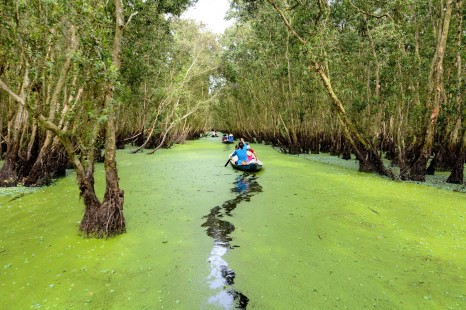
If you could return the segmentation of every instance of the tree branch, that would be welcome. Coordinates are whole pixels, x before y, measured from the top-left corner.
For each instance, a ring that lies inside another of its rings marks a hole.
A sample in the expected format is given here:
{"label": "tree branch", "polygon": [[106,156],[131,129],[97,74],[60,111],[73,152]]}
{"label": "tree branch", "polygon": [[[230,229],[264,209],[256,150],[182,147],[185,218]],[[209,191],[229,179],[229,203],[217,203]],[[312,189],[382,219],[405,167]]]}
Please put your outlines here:
{"label": "tree branch", "polygon": [[284,23],[288,29],[302,44],[307,45],[307,41],[298,34],[291,25],[287,18],[285,16],[283,10],[280,9],[274,0],[267,0],[274,8],[279,14],[281,17]]}
{"label": "tree branch", "polygon": [[358,7],[350,0],[348,0],[351,6],[357,10],[358,12],[363,14],[367,16],[373,17],[379,19],[386,17],[393,21],[394,21],[390,14],[389,13],[385,13],[381,15],[378,15],[372,14],[363,10]]}
{"label": "tree branch", "polygon": [[128,19],[124,26],[124,28],[126,28],[134,16],[138,14],[138,12],[133,12]]}
{"label": "tree branch", "polygon": [[0,88],[1,88],[5,91],[14,99],[24,107],[25,105],[25,103],[23,99],[9,88],[0,78]]}

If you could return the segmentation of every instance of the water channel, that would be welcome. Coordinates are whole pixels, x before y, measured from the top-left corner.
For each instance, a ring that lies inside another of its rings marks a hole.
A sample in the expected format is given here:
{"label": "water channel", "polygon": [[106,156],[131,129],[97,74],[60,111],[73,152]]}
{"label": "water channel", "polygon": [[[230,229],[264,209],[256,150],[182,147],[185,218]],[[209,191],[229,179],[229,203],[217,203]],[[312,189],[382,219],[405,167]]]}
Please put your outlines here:
{"label": "water channel", "polygon": [[228,264],[223,257],[228,251],[240,246],[236,244],[232,246],[233,240],[230,234],[235,230],[235,226],[226,218],[232,216],[232,211],[235,210],[242,201],[249,201],[253,195],[262,191],[262,189],[255,174],[244,173],[237,176],[234,182],[231,190],[236,196],[236,197],[223,203],[221,206],[217,206],[211,209],[209,214],[205,216],[206,222],[201,225],[206,228],[207,235],[214,239],[214,246],[211,252],[209,259],[211,270],[208,280],[211,289],[218,291],[215,295],[209,298],[209,303],[217,304],[227,309],[235,308],[240,309],[246,309],[249,299],[242,293],[237,291],[233,288],[235,277],[235,272],[227,266]]}

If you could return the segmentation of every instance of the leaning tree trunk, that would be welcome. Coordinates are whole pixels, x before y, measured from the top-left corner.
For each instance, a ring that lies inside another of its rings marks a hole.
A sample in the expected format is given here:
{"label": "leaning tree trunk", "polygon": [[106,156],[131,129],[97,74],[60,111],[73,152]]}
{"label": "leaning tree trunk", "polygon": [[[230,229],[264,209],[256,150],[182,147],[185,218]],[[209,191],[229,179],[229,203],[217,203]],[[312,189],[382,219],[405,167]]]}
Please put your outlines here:
{"label": "leaning tree trunk", "polygon": [[314,68],[321,78],[329,96],[331,97],[334,108],[336,110],[338,118],[342,127],[345,137],[351,146],[354,153],[359,163],[359,171],[364,172],[376,172],[382,175],[393,177],[392,171],[386,168],[380,156],[371,142],[366,139],[357,129],[356,127],[348,117],[342,103],[334,92],[331,83],[320,64],[315,63]]}
{"label": "leaning tree trunk", "polygon": [[[393,177],[393,172],[385,167],[381,158],[373,144],[362,135],[348,117],[342,103],[334,91],[330,80],[325,70],[328,66],[315,61],[308,67],[310,71],[316,72],[319,76],[330,98],[334,110],[342,127],[345,137],[349,142],[359,162],[359,170],[363,172],[371,172],[375,171],[382,175]],[[285,10],[280,9],[274,0],[266,0],[270,3],[280,16],[285,25],[291,33],[301,44],[307,48],[310,44],[304,38],[299,35],[293,27],[288,19],[285,15]]]}

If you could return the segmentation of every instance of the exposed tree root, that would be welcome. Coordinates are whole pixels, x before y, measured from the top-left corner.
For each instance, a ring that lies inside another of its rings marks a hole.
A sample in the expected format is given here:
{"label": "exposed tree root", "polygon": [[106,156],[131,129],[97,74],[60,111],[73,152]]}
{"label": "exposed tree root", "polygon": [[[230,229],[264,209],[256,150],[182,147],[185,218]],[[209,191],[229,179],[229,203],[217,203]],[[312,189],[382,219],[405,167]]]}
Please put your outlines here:
{"label": "exposed tree root", "polygon": [[81,232],[87,237],[102,238],[108,238],[126,232],[126,228],[125,219],[123,215],[124,193],[121,189],[119,192],[112,195],[106,195],[103,203],[98,206],[86,205],[85,214],[81,222],[80,227]]}

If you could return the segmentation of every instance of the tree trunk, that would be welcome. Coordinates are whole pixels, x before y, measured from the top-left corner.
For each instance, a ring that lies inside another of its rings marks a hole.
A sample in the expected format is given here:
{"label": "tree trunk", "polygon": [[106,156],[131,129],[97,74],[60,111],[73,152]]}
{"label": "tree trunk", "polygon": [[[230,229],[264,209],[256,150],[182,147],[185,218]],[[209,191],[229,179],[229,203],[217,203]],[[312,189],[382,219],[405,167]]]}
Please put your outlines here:
{"label": "tree trunk", "polygon": [[[72,132],[54,123],[52,117],[47,118],[25,100],[24,96],[20,96],[15,93],[0,79],[0,88],[4,89],[9,95],[19,103],[19,109],[28,109],[44,128],[56,135],[63,145],[75,169],[80,190],[80,196],[84,199],[85,210],[80,229],[86,236],[99,238],[113,236],[126,231],[125,222],[122,211],[124,201],[123,192],[119,188],[115,157],[116,153],[115,132],[115,115],[113,103],[113,91],[116,81],[114,74],[109,74],[109,79],[106,84],[104,108],[107,114],[108,120],[106,124],[105,164],[106,180],[106,190],[102,204],[97,198],[94,188],[94,148],[90,147],[86,159],[81,162],[74,148],[71,137]],[[116,22],[115,36],[112,55],[114,68],[118,71],[120,67],[120,61],[121,43],[124,25],[122,0],[115,0]],[[92,135],[90,145],[94,146],[97,134],[101,126],[95,126]]]}
{"label": "tree trunk", "polygon": [[458,117],[452,139],[455,146],[454,151],[456,156],[452,166],[452,171],[447,180],[448,183],[462,184],[464,181],[464,164],[466,160],[466,130],[464,130],[462,137],[459,133],[461,128],[465,128],[462,126],[463,120],[462,115],[463,103],[462,90],[463,86],[462,65],[462,35],[463,31],[462,24],[462,0],[457,0],[456,3],[457,29],[457,55],[456,59],[457,75],[456,100]]}
{"label": "tree trunk", "polygon": [[434,175],[437,168],[438,157],[438,153],[437,152],[430,162],[426,170],[426,175]]}
{"label": "tree trunk", "polygon": [[38,155],[34,164],[26,178],[24,179],[23,184],[25,186],[37,187],[39,186],[50,185],[54,177],[55,178],[65,176],[68,163],[68,159],[58,139],[52,139],[50,135],[50,139],[45,141]]}
{"label": "tree trunk", "polygon": [[[458,184],[462,184],[464,181],[464,164],[466,160],[466,152],[464,146],[464,144],[460,144],[456,146],[455,155],[455,159],[451,166],[452,170],[446,182],[449,183]],[[464,139],[462,140],[466,140],[466,131],[464,134]]]}
{"label": "tree trunk", "polygon": [[[21,130],[23,126],[25,109],[23,105],[18,105],[17,107],[15,116],[10,125],[9,130],[9,138],[7,142],[7,151],[6,151],[4,164],[0,170],[0,187],[15,187],[22,177],[20,170],[21,167],[25,168],[26,164],[24,159],[22,159],[20,155],[21,150]],[[26,65],[26,67],[19,97],[24,101],[26,95],[26,91],[29,86],[29,76],[28,78],[29,71]],[[7,87],[1,80],[0,82],[0,86],[3,90]]]}
{"label": "tree trunk", "polygon": [[[374,76],[375,74],[375,83],[374,87],[375,91],[374,93],[376,100],[380,100],[380,86],[381,88],[380,81],[380,63],[377,55],[376,48],[375,44],[372,38],[372,36],[369,30],[368,25],[367,16],[363,14],[364,23],[364,29],[368,39],[372,54],[374,59],[375,69]],[[368,101],[372,98],[368,97]]]}
{"label": "tree trunk", "polygon": [[[1,114],[0,117],[0,160],[4,159],[3,158],[3,149],[4,141],[3,134],[4,136],[3,125],[3,118]],[[0,105],[4,106],[6,106],[2,104],[4,103],[0,101]],[[0,64],[0,68],[1,70],[1,66]]]}
{"label": "tree trunk", "polygon": [[[53,176],[64,175],[64,170],[66,167],[67,161],[63,159],[63,152],[60,152],[60,148],[58,144],[58,140],[54,139],[53,132],[47,129],[46,137],[32,168],[27,177],[23,183],[27,186],[41,186],[50,184]],[[70,26],[70,42],[67,57],[60,71],[52,96],[46,98],[46,102],[50,102],[48,120],[53,123],[59,106],[59,98],[65,86],[68,74],[72,66],[72,58],[78,47],[78,43],[76,35],[76,30],[74,26]],[[66,109],[62,112],[66,114]],[[51,147],[53,143],[55,147]],[[77,81],[75,77],[74,82]]]}
{"label": "tree trunk", "polygon": [[[369,172],[375,171],[382,175],[393,177],[392,171],[386,168],[383,163],[374,146],[364,137],[360,133],[348,117],[342,103],[334,91],[329,77],[324,68],[328,68],[326,60],[323,65],[315,60],[311,65],[308,66],[309,70],[317,73],[321,79],[322,83],[331,99],[332,106],[341,125],[345,136],[352,148],[359,162],[359,167],[360,171]],[[303,46],[308,47],[309,42],[299,35],[290,23],[288,19],[285,15],[285,11],[279,8],[277,4],[274,0],[266,0],[270,3],[280,16],[285,25],[291,33]],[[325,10],[329,10],[328,5],[320,2],[319,5],[325,6]]]}
{"label": "tree trunk", "polygon": [[[4,162],[2,167],[0,171],[0,187],[12,187],[16,186],[20,178],[18,171],[20,163],[20,160],[15,152],[7,150]],[[10,147],[10,144],[7,145]]]}
{"label": "tree trunk", "polygon": [[315,133],[311,135],[310,140],[310,148],[311,154],[319,154],[320,150],[320,138],[321,134],[319,133]]}
{"label": "tree trunk", "polygon": [[327,91],[332,100],[334,108],[336,111],[345,136],[357,158],[359,163],[359,171],[364,172],[376,172],[382,175],[393,177],[393,173],[385,167],[381,158],[370,142],[362,136],[355,126],[347,116],[346,112],[341,102],[334,92],[331,84],[319,63],[314,64],[316,70],[320,76]]}
{"label": "tree trunk", "polygon": [[[104,106],[108,114],[108,119],[106,125],[106,129],[105,158],[104,163],[106,179],[106,189],[103,201],[101,205],[97,204],[92,197],[92,193],[84,192],[84,194],[89,195],[90,204],[86,206],[85,213],[80,226],[81,230],[88,235],[92,235],[98,237],[106,237],[120,234],[126,231],[126,226],[123,214],[124,193],[119,186],[119,180],[117,171],[116,156],[115,112],[113,102],[113,94],[114,86],[116,82],[113,77],[107,82]],[[120,68],[120,62],[121,46],[124,28],[124,16],[122,0],[115,0],[115,4],[116,22],[112,56],[114,66],[118,71]]]}
{"label": "tree trunk", "polygon": [[118,180],[114,180],[109,184],[108,175],[105,195],[102,204],[98,199],[95,193],[93,183],[93,178],[88,177],[94,175],[92,173],[86,177],[81,174],[77,174],[78,183],[80,188],[80,194],[84,201],[85,205],[85,212],[80,224],[80,229],[85,235],[100,238],[105,238],[120,234],[126,231],[125,220],[123,214],[123,192],[118,187]]}
{"label": "tree trunk", "polygon": [[451,18],[452,12],[453,0],[448,0],[446,4],[441,31],[437,40],[437,45],[431,68],[429,80],[429,90],[427,107],[432,111],[427,129],[425,133],[425,138],[421,149],[417,159],[413,162],[405,169],[400,177],[405,180],[425,181],[426,167],[432,151],[436,129],[437,122],[440,111],[443,88],[443,65],[446,46]]}

